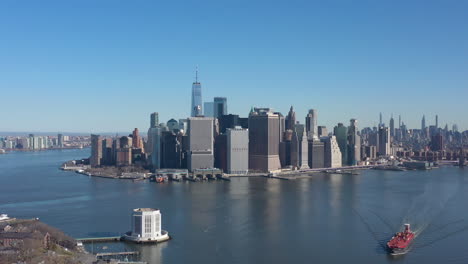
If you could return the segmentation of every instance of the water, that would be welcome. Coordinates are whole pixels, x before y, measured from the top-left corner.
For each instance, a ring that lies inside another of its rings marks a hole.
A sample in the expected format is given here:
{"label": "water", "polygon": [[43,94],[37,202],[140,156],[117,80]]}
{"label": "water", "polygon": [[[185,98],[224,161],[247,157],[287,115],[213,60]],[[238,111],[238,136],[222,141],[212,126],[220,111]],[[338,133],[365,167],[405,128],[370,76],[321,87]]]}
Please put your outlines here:
{"label": "water", "polygon": [[[142,259],[151,263],[392,263],[468,263],[468,253],[465,248],[468,241],[468,211],[465,204],[468,199],[468,170],[454,167],[444,167],[431,171],[396,172],[367,170],[358,175],[317,175],[307,179],[287,181],[258,178],[236,178],[231,181],[166,183],[162,184],[95,178],[58,170],[61,163],[67,160],[89,156],[89,149],[0,154],[0,211],[19,218],[39,217],[44,222],[61,229],[73,237],[83,237],[117,235],[130,230],[130,211],[137,207],[153,207],[162,209],[164,229],[169,231],[174,239],[164,244],[143,246],[123,243],[106,244],[110,249],[102,249],[102,245],[93,245],[95,251],[109,251],[115,249],[140,250]],[[395,258],[387,255],[382,246],[406,221],[419,233],[408,255]]]}

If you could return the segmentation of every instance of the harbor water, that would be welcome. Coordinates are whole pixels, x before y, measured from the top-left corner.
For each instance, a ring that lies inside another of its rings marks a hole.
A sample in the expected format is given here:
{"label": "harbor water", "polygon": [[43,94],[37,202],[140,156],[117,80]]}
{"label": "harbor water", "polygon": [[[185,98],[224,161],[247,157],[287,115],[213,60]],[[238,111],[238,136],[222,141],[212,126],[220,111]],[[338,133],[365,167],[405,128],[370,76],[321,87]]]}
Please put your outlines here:
{"label": "harbor water", "polygon": [[[230,181],[188,182],[172,182],[160,184],[152,182],[97,178],[59,170],[60,165],[65,161],[89,156],[89,149],[14,152],[0,156],[0,212],[18,218],[32,218],[36,217],[76,238],[118,235],[130,230],[131,210],[138,207],[151,207],[161,209],[163,230],[168,230],[173,239],[167,242],[155,245],[138,245],[122,243],[111,243],[104,245],[92,245],[92,252],[108,252],[117,247],[127,251],[139,251],[141,260],[151,263],[326,263],[468,263],[468,212],[466,202],[468,198],[468,169],[449,166],[427,171],[390,171],[364,170],[358,175],[321,174],[289,181],[261,178],[234,178]],[[404,223],[410,223],[417,236],[407,255],[397,257],[389,256],[385,250],[385,243],[393,234],[401,229]]]}

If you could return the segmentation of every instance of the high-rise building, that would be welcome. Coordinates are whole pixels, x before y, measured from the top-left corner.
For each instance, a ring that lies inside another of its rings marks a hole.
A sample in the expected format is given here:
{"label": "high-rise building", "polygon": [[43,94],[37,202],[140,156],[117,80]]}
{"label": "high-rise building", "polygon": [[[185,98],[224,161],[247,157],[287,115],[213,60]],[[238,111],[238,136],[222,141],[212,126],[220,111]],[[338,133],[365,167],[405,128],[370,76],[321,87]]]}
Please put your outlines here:
{"label": "high-rise building", "polygon": [[341,167],[342,165],[342,160],[341,151],[335,136],[325,136],[327,137],[322,137],[321,140],[324,144],[324,167],[328,168],[332,168]]}
{"label": "high-rise building", "polygon": [[438,123],[438,115],[436,115],[435,118],[435,126],[437,130],[439,128]]}
{"label": "high-rise building", "polygon": [[440,151],[444,150],[444,143],[442,135],[440,133],[436,133],[438,134],[431,136],[431,138],[430,147],[432,151]]}
{"label": "high-rise building", "polygon": [[318,139],[314,140],[311,140],[309,144],[309,164],[310,168],[324,168],[325,166],[325,152],[324,143],[322,142]]}
{"label": "high-rise building", "polygon": [[309,144],[308,140],[307,133],[305,130],[305,126],[303,125],[297,126],[296,124],[296,133],[298,134],[299,146],[299,151],[298,149],[299,154],[298,161],[298,165],[300,169],[309,169]]}
{"label": "high-rise building", "polygon": [[423,115],[421,122],[421,130],[424,131],[426,129],[425,116]]}
{"label": "high-rise building", "polygon": [[101,135],[96,135],[92,134],[91,137],[91,152],[90,163],[91,167],[97,167],[101,165],[102,153],[102,140],[100,136]]}
{"label": "high-rise building", "polygon": [[116,156],[116,166],[128,166],[132,164],[132,149],[129,147],[128,146],[121,148],[117,149]]}
{"label": "high-rise building", "polygon": [[228,114],[227,107],[227,98],[225,97],[214,97],[213,108],[214,109],[213,113],[213,117],[218,118],[218,119],[222,117],[220,116],[226,115]]}
{"label": "high-rise building", "polygon": [[393,115],[392,113],[390,120],[389,126],[390,130],[390,136],[393,138],[395,135],[395,129]]}
{"label": "high-rise building", "polygon": [[214,148],[214,167],[222,170],[227,173],[227,163],[228,165],[227,156],[227,135],[225,134],[221,134],[219,135],[215,135]]}
{"label": "high-rise building", "polygon": [[227,137],[227,172],[230,174],[244,174],[248,172],[249,164],[248,165],[249,157],[249,136],[248,129],[244,129],[240,127],[237,127],[233,129],[229,128],[226,133]]}
{"label": "high-rise building", "polygon": [[248,128],[248,118],[241,118],[237,115],[229,114],[230,115],[225,115],[221,116],[218,121],[219,123],[220,130],[219,132],[223,134],[226,133],[227,128],[231,128],[232,129],[238,126],[242,127],[243,128]]}
{"label": "high-rise building", "polygon": [[319,138],[328,136],[328,131],[326,127],[324,126],[318,126],[318,136]]}
{"label": "high-rise building", "polygon": [[202,91],[201,84],[198,80],[198,69],[197,67],[195,81],[192,85],[192,95],[191,112],[191,116],[194,117],[202,115],[203,111],[202,110]]}
{"label": "high-rise building", "polygon": [[377,152],[378,152],[380,156],[387,156],[391,155],[391,139],[390,132],[388,127],[379,127],[378,136]]}
{"label": "high-rise building", "polygon": [[203,117],[192,117],[188,119],[188,168],[191,172],[196,169],[207,168],[213,168],[214,164],[214,122],[213,118]]}
{"label": "high-rise building", "polygon": [[203,109],[204,117],[214,117],[214,102],[204,102],[204,107]]}
{"label": "high-rise building", "polygon": [[112,165],[113,163],[112,150],[113,140],[110,138],[104,138],[106,139],[102,139],[102,153],[101,164],[104,165]]}
{"label": "high-rise building", "polygon": [[380,111],[379,118],[379,127],[382,126],[383,126],[382,114]]}
{"label": "high-rise building", "polygon": [[348,163],[348,157],[347,159],[348,153],[348,128],[341,123],[338,123],[338,125],[334,127],[334,134],[336,137],[336,139],[342,155],[342,165],[347,165]]}
{"label": "high-rise building", "polygon": [[361,142],[359,134],[358,135],[357,120],[355,119],[351,119],[350,121],[350,125],[348,128],[348,165],[357,165],[360,160],[361,155],[360,154]]}
{"label": "high-rise building", "polygon": [[181,158],[182,150],[181,148],[180,137],[172,130],[168,131],[162,131],[161,136],[160,167],[163,168],[181,168]]}
{"label": "high-rise building", "polygon": [[63,134],[58,134],[57,139],[58,140],[57,144],[59,148],[63,148],[64,146]]}
{"label": "high-rise building", "polygon": [[310,109],[306,117],[306,129],[309,140],[313,140],[314,139],[318,140],[319,139],[318,132],[317,120],[318,116],[317,110],[313,109]]}
{"label": "high-rise building", "polygon": [[150,127],[156,127],[159,123],[159,114],[156,112],[155,112],[150,115]]}
{"label": "high-rise building", "polygon": [[249,132],[249,170],[253,171],[266,172],[276,170],[281,168],[279,157],[279,143],[281,139],[281,121],[279,113],[275,113],[269,108],[254,108],[250,114],[248,122]]}
{"label": "high-rise building", "polygon": [[290,111],[289,110],[288,114],[285,119],[285,129],[287,130],[291,130],[295,131],[296,120],[296,116],[294,110],[293,111],[293,106],[291,106]]}
{"label": "high-rise building", "polygon": [[135,128],[132,134],[132,147],[135,148],[142,148],[142,142],[141,137],[140,137],[138,128]]}
{"label": "high-rise building", "polygon": [[162,129],[160,126],[156,126],[149,129],[148,136],[148,145],[151,149],[150,159],[150,163],[153,170],[160,169],[161,167],[161,141]]}
{"label": "high-rise building", "polygon": [[165,125],[167,125],[168,131],[172,131],[179,130],[179,123],[178,121],[174,119],[170,119],[170,120],[166,122],[168,123]]}

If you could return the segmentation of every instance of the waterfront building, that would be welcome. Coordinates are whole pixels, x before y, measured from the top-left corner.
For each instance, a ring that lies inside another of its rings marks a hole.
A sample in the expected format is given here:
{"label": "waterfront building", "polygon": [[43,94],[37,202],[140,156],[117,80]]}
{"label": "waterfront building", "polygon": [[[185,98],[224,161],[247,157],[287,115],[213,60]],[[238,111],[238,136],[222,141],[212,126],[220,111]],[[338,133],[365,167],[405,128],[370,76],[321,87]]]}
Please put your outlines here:
{"label": "waterfront building", "polygon": [[367,158],[372,159],[376,159],[377,157],[377,150],[376,146],[365,146],[365,154]]}
{"label": "waterfront building", "polygon": [[379,128],[378,137],[377,151],[379,154],[379,156],[387,156],[391,155],[391,147],[390,136],[390,132],[388,127],[381,127]]}
{"label": "waterfront building", "polygon": [[102,139],[102,153],[101,164],[104,165],[111,165],[113,164],[112,151],[113,140],[110,138],[104,138],[106,139]]}
{"label": "waterfront building", "polygon": [[324,168],[325,166],[325,154],[324,143],[322,142],[318,139],[314,140],[311,140],[309,144],[309,167],[313,169],[316,168]]}
{"label": "waterfront building", "polygon": [[204,102],[203,113],[204,117],[214,117],[214,102]]}
{"label": "waterfront building", "polygon": [[225,134],[215,135],[214,148],[214,167],[217,168],[221,169],[222,171],[227,172],[228,162],[227,157],[228,153],[227,146],[227,135]]}
{"label": "waterfront building", "polygon": [[300,126],[296,125],[296,129],[298,137],[298,140],[300,140],[299,144],[298,142],[299,147],[298,151],[299,153],[298,162],[299,160],[298,165],[300,169],[309,169],[309,144],[307,134],[305,130],[305,126],[304,125],[300,125]]}
{"label": "waterfront building", "polygon": [[[181,168],[181,155],[182,151],[181,146],[178,135],[172,130],[168,131],[162,131],[161,134],[160,149],[161,147],[160,154],[160,168]],[[157,155],[157,153],[154,154]]]}
{"label": "waterfront building", "polygon": [[327,137],[322,137],[321,140],[324,144],[324,167],[329,168],[333,168],[340,167],[342,166],[342,162],[341,151],[335,136],[325,136]]}
{"label": "waterfront building", "polygon": [[348,165],[356,165],[359,163],[361,155],[360,156],[361,141],[359,133],[358,135],[357,120],[355,119],[351,119],[350,121],[350,125],[348,128]]}
{"label": "waterfront building", "polygon": [[269,108],[254,108],[249,115],[249,120],[248,124],[249,130],[249,170],[257,172],[267,172],[280,169],[281,167],[279,156],[279,143],[281,140],[281,120],[280,116]]}
{"label": "waterfront building", "polygon": [[227,98],[225,97],[214,97],[213,108],[213,117],[214,117],[219,119],[221,116],[226,115],[228,114],[227,107]]}
{"label": "waterfront building", "polygon": [[296,126],[296,117],[295,113],[293,109],[293,106],[291,106],[290,110],[287,115],[285,121],[285,129],[287,130],[291,130],[295,131],[296,129],[295,124]]}
{"label": "waterfront building", "polygon": [[188,161],[187,163],[189,171],[193,171],[194,169],[207,168],[213,168],[214,164],[214,145],[213,143],[214,139],[213,130],[214,122],[213,118],[205,117],[192,117],[188,119]]}
{"label": "waterfront building", "polygon": [[299,168],[299,143],[297,135],[295,131],[288,129],[283,134],[283,140],[284,141],[280,142],[279,149],[280,162],[282,167],[286,167],[290,166],[293,168]]}
{"label": "waterfront building", "polygon": [[159,209],[145,208],[138,208],[133,210],[131,221],[132,225],[132,230],[123,237],[127,240],[138,242],[155,242],[168,240],[169,236],[167,231],[162,230],[162,217],[161,213]]}
{"label": "waterfront building", "polygon": [[148,136],[148,144],[151,149],[150,158],[150,163],[151,167],[153,170],[161,168],[161,139],[162,129],[160,126],[156,126],[149,129]]}
{"label": "waterfront building", "polygon": [[116,154],[116,166],[128,166],[132,164],[132,149],[129,147],[125,147],[117,149]]}
{"label": "waterfront building", "polygon": [[100,136],[100,135],[91,134],[91,150],[90,163],[91,167],[97,167],[101,165],[102,153],[102,140]]}
{"label": "waterfront building", "polygon": [[348,149],[348,139],[347,141],[348,135],[348,128],[341,123],[338,123],[338,125],[334,127],[334,134],[336,137],[336,139],[342,155],[342,165],[348,165],[348,157],[347,159],[348,152],[347,147]]}
{"label": "waterfront building", "polygon": [[138,128],[135,128],[132,134],[132,147],[135,148],[142,148],[142,142],[141,137],[140,137]]}
{"label": "waterfront building", "polygon": [[191,117],[194,117],[202,115],[203,111],[202,110],[202,89],[201,84],[198,80],[198,69],[197,67],[195,81],[192,85],[192,93],[191,112]]}
{"label": "waterfront building", "polygon": [[234,128],[228,128],[226,133],[227,137],[227,173],[232,174],[243,174],[248,173],[249,163],[248,165],[249,157],[249,134],[248,130],[240,127]]}
{"label": "waterfront building", "polygon": [[318,128],[317,124],[318,114],[316,109],[310,109],[306,117],[306,129],[308,136],[309,140],[317,140],[319,139],[318,132]]}
{"label": "waterfront building", "polygon": [[166,124],[169,131],[172,131],[179,130],[179,123],[178,121],[174,119],[169,119],[171,120],[167,121],[167,124]]}
{"label": "waterfront building", "polygon": [[64,146],[63,134],[58,134],[57,137],[57,145],[59,148],[63,148]]}

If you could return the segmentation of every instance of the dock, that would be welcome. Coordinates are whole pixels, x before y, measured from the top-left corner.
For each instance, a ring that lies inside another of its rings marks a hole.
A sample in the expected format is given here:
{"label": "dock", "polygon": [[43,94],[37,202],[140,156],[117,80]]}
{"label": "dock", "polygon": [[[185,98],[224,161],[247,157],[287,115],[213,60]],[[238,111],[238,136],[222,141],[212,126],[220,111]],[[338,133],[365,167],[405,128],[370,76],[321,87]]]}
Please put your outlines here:
{"label": "dock", "polygon": [[95,243],[102,242],[108,242],[121,241],[121,236],[114,236],[110,237],[104,237],[86,238],[79,238],[75,239],[76,241],[84,243],[92,243],[97,242]]}
{"label": "dock", "polygon": [[97,253],[96,256],[98,259],[101,258],[113,256],[120,256],[124,255],[125,256],[133,255],[137,255],[141,254],[137,251],[130,251],[126,252],[107,252]]}

